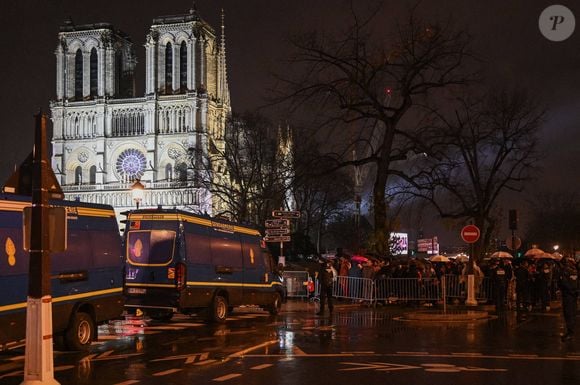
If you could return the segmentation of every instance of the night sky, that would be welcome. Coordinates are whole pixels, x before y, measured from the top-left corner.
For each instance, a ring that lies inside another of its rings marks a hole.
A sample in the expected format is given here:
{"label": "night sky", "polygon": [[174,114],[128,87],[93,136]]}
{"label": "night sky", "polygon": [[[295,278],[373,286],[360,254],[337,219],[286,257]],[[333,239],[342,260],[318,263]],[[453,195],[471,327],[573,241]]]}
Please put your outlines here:
{"label": "night sky", "polygon": [[[485,58],[490,79],[504,79],[528,87],[549,107],[549,115],[542,134],[545,154],[545,171],[533,186],[580,191],[580,181],[577,170],[580,160],[580,3],[573,1],[511,0],[461,0],[435,1],[423,1],[420,8],[424,16],[453,17],[459,26],[465,26],[474,37],[476,50]],[[136,79],[138,97],[143,94],[145,62],[143,45],[153,18],[159,16],[186,13],[194,3],[188,0],[158,1],[98,0],[43,1],[19,0],[3,2],[0,17],[1,38],[0,45],[1,108],[0,139],[0,180],[5,181],[15,164],[19,164],[32,149],[33,114],[41,108],[48,112],[49,101],[55,97],[55,51],[59,27],[69,15],[76,24],[108,22],[132,37],[138,59]],[[197,0],[196,4],[201,17],[219,31],[221,7],[225,10],[228,74],[233,110],[239,112],[262,105],[262,96],[271,82],[270,71],[279,68],[280,60],[288,55],[286,39],[290,32],[339,27],[347,20],[344,1],[296,0],[286,1],[264,0]],[[543,9],[552,4],[566,5],[576,15],[576,32],[564,42],[550,42],[538,30],[538,18]],[[392,25],[412,1],[386,1],[381,16],[386,26]],[[364,4],[365,0],[355,0],[356,5]]]}

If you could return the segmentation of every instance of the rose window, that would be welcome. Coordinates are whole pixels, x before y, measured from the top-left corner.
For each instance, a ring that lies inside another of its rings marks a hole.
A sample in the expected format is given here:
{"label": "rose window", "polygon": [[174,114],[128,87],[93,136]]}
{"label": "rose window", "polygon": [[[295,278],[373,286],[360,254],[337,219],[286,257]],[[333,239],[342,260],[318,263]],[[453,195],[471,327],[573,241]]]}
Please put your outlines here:
{"label": "rose window", "polygon": [[138,150],[134,149],[127,149],[120,154],[117,159],[116,164],[116,170],[118,174],[123,180],[127,180],[131,181],[136,179],[140,179],[143,175],[146,167],[146,159],[142,152]]}

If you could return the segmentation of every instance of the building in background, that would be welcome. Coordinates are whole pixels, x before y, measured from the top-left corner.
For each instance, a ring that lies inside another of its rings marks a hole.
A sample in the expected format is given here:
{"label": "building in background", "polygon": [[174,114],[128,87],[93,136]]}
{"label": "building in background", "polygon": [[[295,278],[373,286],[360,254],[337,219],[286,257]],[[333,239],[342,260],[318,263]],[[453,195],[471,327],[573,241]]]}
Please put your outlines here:
{"label": "building in background", "polygon": [[134,207],[130,190],[135,181],[140,180],[145,189],[141,207],[173,206],[195,212],[217,215],[224,211],[224,205],[201,180],[228,180],[223,162],[214,161],[209,169],[201,167],[202,159],[207,159],[212,152],[223,151],[226,120],[231,115],[230,96],[227,78],[224,19],[222,14],[221,37],[192,9],[188,14],[155,18],[146,39],[146,74],[145,95],[136,97],[134,71],[137,64],[133,44],[128,36],[106,23],[78,25],[69,20],[60,29],[58,46],[56,50],[57,70],[56,99],[51,104],[53,126],[52,165],[67,199],[113,205],[118,213]]}

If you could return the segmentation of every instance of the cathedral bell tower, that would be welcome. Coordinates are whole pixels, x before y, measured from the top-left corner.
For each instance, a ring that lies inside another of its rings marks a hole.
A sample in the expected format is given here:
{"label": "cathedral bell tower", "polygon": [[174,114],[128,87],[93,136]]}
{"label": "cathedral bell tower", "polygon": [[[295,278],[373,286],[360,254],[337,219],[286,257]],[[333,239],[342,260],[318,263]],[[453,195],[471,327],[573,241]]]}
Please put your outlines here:
{"label": "cathedral bell tower", "polygon": [[138,179],[145,185],[145,196],[140,207],[168,205],[195,212],[218,214],[225,210],[224,204],[211,194],[211,182],[225,174],[224,162],[212,161],[210,170],[202,169],[203,159],[208,159],[212,149],[223,149],[226,120],[231,113],[229,90],[227,83],[225,52],[225,30],[222,13],[221,40],[214,31],[193,9],[185,14],[155,18],[145,39],[145,96],[135,97],[134,70],[137,62],[130,37],[106,23],[76,25],[69,20],[60,28],[56,50],[57,70],[56,99],[51,104],[53,127],[53,150],[52,165],[67,198],[90,202],[112,204],[119,212],[133,207],[129,191],[132,183]]}

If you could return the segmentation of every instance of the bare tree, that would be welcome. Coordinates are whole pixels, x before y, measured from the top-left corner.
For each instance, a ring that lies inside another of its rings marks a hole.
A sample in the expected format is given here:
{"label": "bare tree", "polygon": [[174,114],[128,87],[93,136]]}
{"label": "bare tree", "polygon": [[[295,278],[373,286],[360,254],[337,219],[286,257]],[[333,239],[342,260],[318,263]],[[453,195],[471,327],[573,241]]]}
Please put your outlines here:
{"label": "bare tree", "polygon": [[540,158],[538,150],[538,134],[545,112],[527,93],[502,91],[485,98],[475,98],[464,97],[458,100],[458,106],[449,117],[440,112],[436,112],[438,120],[431,128],[423,131],[426,141],[432,144],[430,155],[417,165],[418,171],[414,175],[401,172],[397,174],[406,180],[413,196],[426,199],[435,207],[441,217],[451,219],[460,224],[471,222],[480,228],[482,236],[476,251],[479,255],[490,242],[496,226],[496,210],[500,196],[509,190],[521,192],[526,183],[532,179]]}
{"label": "bare tree", "polygon": [[[345,31],[334,37],[310,33],[292,39],[296,53],[290,60],[291,68],[300,70],[301,76],[278,77],[284,85],[285,92],[278,101],[290,101],[293,109],[317,106],[317,131],[327,129],[329,141],[337,144],[337,150],[326,155],[334,160],[336,168],[348,166],[368,164],[372,165],[374,181],[372,198],[377,253],[385,254],[388,248],[386,189],[392,161],[406,158],[408,150],[421,146],[421,140],[409,123],[415,114],[426,111],[414,108],[420,104],[425,104],[433,96],[435,90],[464,84],[472,77],[464,71],[466,58],[470,56],[468,48],[470,38],[465,32],[455,30],[451,24],[429,23],[420,20],[413,9],[404,23],[395,23],[396,29],[385,41],[385,31],[374,29],[385,24],[380,17],[380,8],[373,9],[366,16],[362,17],[351,7],[352,23]],[[364,156],[351,160],[350,155],[355,149]]]}
{"label": "bare tree", "polygon": [[229,120],[227,124],[223,150],[213,146],[207,157],[202,159],[191,150],[190,159],[199,180],[212,194],[225,203],[227,210],[216,214],[227,216],[237,221],[251,222],[261,227],[268,213],[274,208],[278,208],[283,200],[286,186],[284,179],[288,166],[278,155],[278,142],[277,131],[269,120],[258,114],[247,113],[243,116],[235,117]]}

